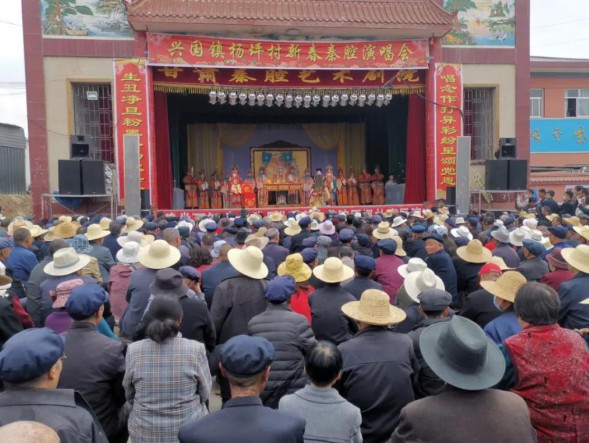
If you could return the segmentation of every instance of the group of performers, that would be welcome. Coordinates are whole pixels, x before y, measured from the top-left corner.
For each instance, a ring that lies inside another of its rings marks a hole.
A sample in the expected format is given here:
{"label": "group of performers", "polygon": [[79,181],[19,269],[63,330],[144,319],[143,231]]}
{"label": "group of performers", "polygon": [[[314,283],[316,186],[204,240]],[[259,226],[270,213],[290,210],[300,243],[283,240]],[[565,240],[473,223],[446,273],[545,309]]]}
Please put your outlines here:
{"label": "group of performers", "polygon": [[[317,169],[313,177],[308,169],[304,170],[302,177],[299,177],[296,170],[292,169],[279,168],[273,178],[267,177],[265,169],[261,166],[256,177],[250,169],[245,178],[241,178],[238,168],[235,164],[230,173],[221,178],[216,170],[207,179],[205,171],[201,170],[196,177],[192,167],[183,178],[186,208],[212,209],[254,207],[264,207],[272,204],[279,205],[331,206],[378,205],[385,204],[385,189],[384,176],[377,165],[372,174],[365,167],[360,175],[356,178],[353,168],[349,169],[349,175],[346,177],[341,167],[335,176],[332,165],[327,165],[325,175],[321,169]],[[273,199],[269,196],[273,190]]]}

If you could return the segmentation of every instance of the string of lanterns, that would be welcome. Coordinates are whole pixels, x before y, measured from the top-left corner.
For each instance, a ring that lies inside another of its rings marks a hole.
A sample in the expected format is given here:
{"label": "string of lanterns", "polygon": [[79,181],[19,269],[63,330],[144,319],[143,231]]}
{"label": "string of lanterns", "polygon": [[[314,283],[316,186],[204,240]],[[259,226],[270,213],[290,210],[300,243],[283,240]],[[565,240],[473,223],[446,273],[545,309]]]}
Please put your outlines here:
{"label": "string of lanterns", "polygon": [[223,91],[210,90],[209,95],[209,103],[213,105],[217,104],[221,105],[228,104],[232,106],[239,105],[278,107],[284,106],[286,108],[299,107],[307,108],[321,106],[325,107],[346,106],[357,106],[361,107],[374,105],[380,107],[388,105],[391,101],[393,97],[391,93],[381,94],[376,94],[371,92],[366,94],[362,93],[358,94],[354,93],[338,93],[319,95],[304,94],[278,93],[275,95],[271,93],[255,93],[251,92],[247,94],[243,92],[238,93],[234,91],[227,93]]}

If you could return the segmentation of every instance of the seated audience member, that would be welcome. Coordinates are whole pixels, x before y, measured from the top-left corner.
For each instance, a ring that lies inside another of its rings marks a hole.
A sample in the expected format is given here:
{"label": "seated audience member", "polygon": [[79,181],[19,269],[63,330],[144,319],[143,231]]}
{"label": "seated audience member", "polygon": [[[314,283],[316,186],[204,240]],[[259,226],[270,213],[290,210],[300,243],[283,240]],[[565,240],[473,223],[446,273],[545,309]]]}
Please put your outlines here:
{"label": "seated audience member", "polygon": [[410,337],[391,331],[389,327],[402,321],[406,314],[400,309],[390,305],[390,299],[385,292],[377,290],[366,290],[359,301],[354,300],[340,307],[344,314],[357,322],[360,332],[349,340],[339,345],[343,360],[342,378],[336,387],[342,396],[361,410],[362,416],[361,428],[364,441],[374,443],[386,441],[397,425],[401,409],[415,399],[411,381],[419,368]]}
{"label": "seated audience member", "polygon": [[444,241],[442,237],[436,233],[432,233],[424,238],[428,255],[425,261],[430,269],[444,282],[445,290],[453,296],[454,301],[454,305],[458,305],[457,294],[457,274],[450,255],[444,250]]}
{"label": "seated audience member", "polygon": [[7,269],[11,271],[13,280],[20,283],[18,290],[20,299],[26,295],[24,289],[26,286],[30,275],[33,269],[38,263],[37,257],[30,249],[33,242],[33,238],[29,229],[25,227],[20,227],[14,231],[12,239],[14,244],[11,250],[8,259],[5,264]]}
{"label": "seated audience member", "polygon": [[[525,404],[520,397],[511,393],[490,389],[500,381],[505,369],[505,363],[498,348],[474,322],[459,316],[453,316],[452,320],[431,325],[420,336],[420,347],[424,360],[434,373],[449,386],[445,392],[409,403],[401,412],[400,421],[390,440],[393,443],[427,442],[431,443],[502,442],[536,443],[536,436],[530,421],[530,416]],[[460,427],[450,425],[460,419]]]}
{"label": "seated audience member", "polygon": [[560,327],[558,321],[560,304],[558,294],[548,286],[533,282],[525,285],[518,291],[514,307],[519,320],[524,326],[520,333],[507,339],[504,343],[507,368],[503,384],[526,401],[529,409],[532,423],[538,434],[538,442],[584,442],[589,434],[589,380],[589,354],[585,342],[577,333]]}
{"label": "seated audience member", "polygon": [[524,260],[521,261],[517,271],[524,275],[527,281],[540,281],[544,275],[548,273],[548,264],[541,258],[544,255],[545,249],[540,242],[525,239],[523,242],[523,252]]}
{"label": "seated audience member", "polygon": [[310,383],[302,389],[281,399],[279,405],[279,410],[292,415],[300,417],[306,421],[304,439],[308,442],[314,442],[319,441],[361,443],[362,439],[360,428],[362,420],[361,413],[359,409],[344,399],[333,387],[341,378],[342,364],[342,356],[337,347],[331,342],[323,341],[315,344],[306,355],[305,362],[305,371]]}
{"label": "seated audience member", "polygon": [[192,419],[204,417],[208,412],[205,403],[209,397],[211,386],[211,378],[204,344],[179,337],[180,324],[182,317],[182,306],[177,297],[171,295],[154,297],[147,311],[151,319],[146,331],[147,338],[129,345],[126,357],[126,370],[123,382],[127,400],[131,406],[128,429],[132,442],[150,441],[157,435],[156,441],[174,442],[181,425]]}
{"label": "seated audience member", "polygon": [[562,258],[569,264],[569,270],[574,273],[574,277],[569,281],[561,283],[558,294],[560,299],[560,310],[558,322],[562,327],[569,329],[577,329],[586,328],[589,324],[589,305],[579,303],[587,298],[589,287],[589,245],[580,245],[575,248],[561,249]]}
{"label": "seated audience member", "polygon": [[295,312],[304,316],[311,324],[311,311],[308,298],[314,290],[309,281],[312,275],[312,269],[304,262],[302,254],[297,253],[288,256],[278,267],[277,272],[279,276],[289,275],[295,279],[295,291],[290,301],[290,309]]}
{"label": "seated audience member", "polygon": [[492,242],[495,246],[492,252],[493,256],[501,257],[510,268],[517,268],[520,263],[520,259],[514,248],[509,243],[509,232],[503,225],[497,229],[491,232]]}
{"label": "seated audience member", "polygon": [[234,247],[223,240],[220,240],[215,243],[214,255],[218,255],[218,263],[214,265],[202,272],[201,286],[208,306],[211,307],[214,293],[216,288],[220,283],[229,278],[237,277],[238,273],[230,263],[228,257],[228,252]]}
{"label": "seated audience member", "polygon": [[41,423],[33,421],[17,421],[0,427],[0,441],[4,442],[4,441],[8,442],[12,441],[20,443],[60,443],[59,435],[50,427]]}
{"label": "seated audience member", "polygon": [[391,303],[394,303],[397,292],[403,283],[403,279],[397,271],[400,266],[404,264],[403,260],[395,255],[397,248],[397,243],[391,238],[386,238],[377,242],[377,247],[380,252],[380,256],[376,260],[376,266],[371,277],[383,286],[383,290],[389,295]]}
{"label": "seated audience member", "polygon": [[88,253],[91,257],[95,257],[98,262],[102,279],[105,284],[108,283],[109,276],[111,267],[115,265],[114,259],[109,248],[103,246],[104,238],[110,234],[110,232],[101,228],[99,224],[90,224],[85,235],[89,242],[91,249]]}
{"label": "seated audience member", "polygon": [[264,338],[239,335],[228,340],[221,349],[219,369],[229,381],[231,392],[231,399],[226,402],[223,409],[200,419],[190,421],[181,426],[178,436],[180,443],[224,443],[240,441],[262,443],[303,443],[305,424],[304,420],[264,407],[259,396],[268,380],[271,364],[276,354],[271,343]]}
{"label": "seated audience member", "polygon": [[128,241],[119,250],[116,255],[117,263],[111,268],[108,282],[109,296],[112,312],[117,322],[119,321],[128,305],[126,298],[131,276],[133,272],[140,268],[139,260],[140,244],[133,241]]}
{"label": "seated audience member", "polygon": [[562,248],[557,248],[551,253],[546,255],[546,259],[549,267],[549,272],[543,276],[540,282],[551,287],[558,292],[562,283],[572,280],[575,275],[574,273],[570,271],[568,263],[564,259],[562,255]]}
{"label": "seated audience member", "polygon": [[57,432],[62,443],[109,443],[104,431],[89,406],[81,395],[70,389],[57,389],[63,362],[66,357],[64,353],[64,339],[48,328],[25,330],[13,336],[5,343],[0,354],[0,379],[4,384],[5,391],[0,393],[0,426],[22,420],[33,420],[49,426]]}
{"label": "seated audience member", "polygon": [[363,292],[368,289],[372,289],[383,290],[383,286],[379,283],[371,279],[370,275],[376,267],[376,262],[372,257],[356,254],[354,258],[354,266],[355,276],[352,281],[341,286],[349,292],[358,300],[359,300]]}
{"label": "seated audience member", "polygon": [[[470,240],[467,245],[457,248],[454,261],[457,272],[457,285],[458,291],[461,297],[460,302],[464,302],[464,298],[470,294],[480,289],[479,282],[480,271],[483,266],[492,259],[492,254],[478,239]],[[457,306],[455,307],[461,307],[461,304]]]}

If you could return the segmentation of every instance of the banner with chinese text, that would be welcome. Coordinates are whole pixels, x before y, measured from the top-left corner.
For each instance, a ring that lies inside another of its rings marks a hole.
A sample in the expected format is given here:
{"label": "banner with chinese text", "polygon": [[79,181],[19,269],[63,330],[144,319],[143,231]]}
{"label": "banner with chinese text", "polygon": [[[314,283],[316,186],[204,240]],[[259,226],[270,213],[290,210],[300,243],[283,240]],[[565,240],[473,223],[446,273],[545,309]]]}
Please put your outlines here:
{"label": "banner with chinese text", "polygon": [[211,66],[239,68],[272,67],[284,69],[369,69],[373,68],[394,69],[427,69],[428,40],[357,41],[305,41],[253,40],[218,38],[195,36],[148,33],[148,64],[171,66]]}
{"label": "banner with chinese text", "polygon": [[462,135],[463,127],[462,111],[463,107],[463,96],[462,73],[461,65],[441,64],[436,63],[435,68],[434,86],[435,90],[435,112],[434,131],[435,135],[436,171],[435,179],[436,189],[436,198],[445,198],[447,186],[456,186],[456,166],[457,138]]}
{"label": "banner with chinese text", "polygon": [[117,150],[117,160],[119,179],[119,199],[124,200],[124,179],[125,173],[123,135],[128,134],[139,136],[140,170],[140,177],[141,189],[149,189],[150,185],[149,150],[149,127],[148,114],[149,110],[148,101],[149,86],[147,78],[146,60],[142,58],[137,59],[118,59],[114,61],[115,77],[115,121]]}

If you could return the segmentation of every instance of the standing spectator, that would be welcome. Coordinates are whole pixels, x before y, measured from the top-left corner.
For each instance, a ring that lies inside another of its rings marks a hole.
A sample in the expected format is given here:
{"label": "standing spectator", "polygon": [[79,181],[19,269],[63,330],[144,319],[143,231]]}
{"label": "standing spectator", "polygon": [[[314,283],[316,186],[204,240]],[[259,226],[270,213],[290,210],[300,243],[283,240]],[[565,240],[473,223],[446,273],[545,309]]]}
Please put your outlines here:
{"label": "standing spectator", "polygon": [[275,355],[273,345],[265,338],[240,335],[229,339],[223,346],[220,356],[220,370],[229,381],[231,388],[231,397],[221,410],[198,420],[192,420],[182,426],[178,435],[180,443],[228,443],[237,441],[263,443],[303,443],[305,424],[304,420],[264,407],[259,396],[268,380],[270,367]]}
{"label": "standing spectator", "polygon": [[73,289],[66,303],[66,310],[74,320],[69,330],[65,334],[65,353],[69,358],[63,362],[62,372],[58,385],[58,389],[72,389],[83,395],[92,408],[111,443],[126,443],[128,438],[126,415],[123,411],[125,397],[122,385],[125,368],[124,348],[121,343],[105,337],[96,330],[101,321],[108,295],[99,285],[83,285]]}
{"label": "standing spectator", "polygon": [[523,331],[505,341],[507,368],[505,372],[510,389],[525,400],[530,412],[532,424],[537,431],[539,443],[559,442],[585,442],[589,433],[589,377],[589,353],[583,339],[575,332],[562,328],[557,324],[560,304],[558,296],[552,288],[532,281],[520,289],[515,300],[515,311],[523,326]]}
{"label": "standing spectator", "polygon": [[109,275],[111,267],[115,265],[113,257],[109,249],[103,246],[104,238],[110,234],[110,232],[102,229],[99,224],[90,224],[85,235],[89,242],[92,249],[88,254],[89,255],[96,258],[98,262],[102,279],[105,284],[108,283]]}
{"label": "standing spectator", "polygon": [[[435,374],[449,386],[443,393],[410,403],[401,411],[400,422],[391,439],[392,443],[428,442],[433,443],[500,442],[536,443],[536,436],[530,422],[530,416],[522,399],[514,394],[493,389],[489,389],[498,383],[505,369],[505,364],[496,345],[487,338],[479,327],[468,319],[454,316],[451,321],[438,323],[427,328],[420,337],[420,347],[425,361]],[[460,421],[460,426],[451,426],[456,420]]]}
{"label": "standing spectator", "polygon": [[386,292],[375,290],[366,290],[359,301],[354,301],[346,304],[341,308],[345,315],[357,321],[360,332],[353,338],[338,346],[343,358],[343,372],[338,388],[341,395],[361,410],[362,416],[362,433],[365,443],[375,443],[386,441],[397,425],[401,409],[414,399],[412,379],[418,370],[418,365],[411,340],[405,335],[390,331],[389,326],[401,322],[405,317],[405,312],[391,305]]}
{"label": "standing spectator", "polygon": [[577,329],[586,328],[589,323],[589,305],[579,303],[587,298],[589,286],[589,245],[580,245],[575,248],[562,249],[561,254],[565,261],[570,265],[569,269],[576,274],[571,280],[561,284],[558,292],[560,300],[560,310],[558,322],[562,327],[569,329]]}
{"label": "standing spectator", "polygon": [[445,290],[451,294],[454,301],[454,305],[458,305],[457,292],[457,275],[451,257],[444,249],[444,241],[442,237],[436,233],[432,233],[425,237],[424,237],[427,254],[426,262],[429,268],[444,282]]}
{"label": "standing spectator", "polygon": [[356,254],[354,258],[354,266],[355,276],[353,280],[343,285],[342,288],[349,292],[358,300],[359,300],[363,292],[368,289],[374,289],[383,290],[383,286],[379,283],[371,279],[370,278],[370,274],[376,269],[376,262],[372,257]]}
{"label": "standing spectator", "polygon": [[309,442],[322,441],[348,443],[362,443],[362,437],[360,429],[362,418],[360,410],[342,397],[333,386],[340,380],[343,365],[341,353],[333,343],[323,341],[315,344],[308,353],[305,359],[305,369],[309,382],[303,389],[280,399],[279,409],[289,414],[300,417],[306,421],[304,439]]}
{"label": "standing spectator", "polygon": [[552,213],[558,214],[560,210],[560,206],[558,204],[554,199],[555,193],[553,190],[548,190],[545,195],[547,196],[541,200],[541,205],[542,207],[547,206],[549,207]]}
{"label": "standing spectator", "polygon": [[383,291],[389,294],[390,302],[394,303],[397,292],[403,284],[403,277],[396,271],[400,266],[404,264],[403,260],[396,256],[397,244],[393,239],[378,240],[377,246],[380,252],[380,256],[376,260],[376,267],[371,277],[383,286]]}
{"label": "standing spectator", "polygon": [[348,302],[356,300],[354,296],[341,287],[340,283],[352,277],[354,271],[343,264],[339,258],[329,257],[323,264],[313,268],[313,274],[320,280],[325,282],[325,286],[316,290],[309,297],[309,302],[311,309],[313,331],[317,340],[328,340],[336,344],[349,340],[358,329],[356,323],[341,312],[341,307]]}
{"label": "standing spectator", "polygon": [[574,216],[577,204],[573,198],[573,191],[568,190],[563,193],[562,198],[563,202],[560,207],[560,212],[559,210],[560,215],[568,214]]}
{"label": "standing spectator", "polygon": [[546,255],[548,265],[550,272],[544,275],[540,281],[542,283],[551,287],[558,292],[561,284],[574,278],[575,274],[569,270],[569,266],[562,256],[562,248],[557,248],[551,253]]}
{"label": "standing spectator", "polygon": [[315,291],[309,282],[312,272],[311,268],[303,261],[303,256],[297,253],[288,256],[284,262],[278,268],[278,275],[282,276],[289,275],[295,279],[295,290],[290,302],[290,308],[295,312],[304,316],[311,324],[311,309],[309,303],[309,295]]}
{"label": "standing spectator", "polygon": [[304,373],[304,359],[310,348],[316,342],[308,321],[305,317],[292,311],[289,306],[291,298],[295,290],[295,279],[290,276],[281,276],[272,280],[266,288],[265,297],[269,304],[264,312],[253,317],[248,324],[248,331],[251,336],[257,336],[266,338],[271,342],[276,353],[276,357],[272,363],[269,378],[260,396],[264,405],[276,409],[281,398],[286,394],[292,393],[304,387],[306,383],[306,377]]}
{"label": "standing spectator", "polygon": [[[471,320],[476,323],[482,328],[491,321],[502,314],[495,306],[492,294],[482,287],[479,289],[469,294],[465,299],[461,310],[460,315]],[[496,263],[487,263],[479,270],[479,279],[480,283],[487,281],[496,281],[502,274],[501,268]]]}
{"label": "standing spectator", "polygon": [[118,252],[121,248],[121,244],[117,241],[121,233],[122,225],[116,221],[109,221],[108,226],[102,221],[107,221],[111,219],[105,218],[100,219],[100,225],[102,229],[109,231],[109,233],[104,239],[103,246],[107,248],[111,253],[112,257],[115,258]]}
{"label": "standing spectator", "polygon": [[541,258],[544,254],[545,250],[541,243],[536,241],[526,239],[522,241],[523,247],[523,255],[524,259],[516,270],[525,276],[528,281],[539,281],[549,271],[547,263]]}
{"label": "standing spectator", "polygon": [[132,443],[169,443],[176,442],[179,428],[189,420],[204,417],[208,412],[205,403],[209,397],[211,386],[211,379],[204,345],[196,341],[179,337],[179,327],[182,316],[182,307],[177,297],[161,296],[154,298],[149,307],[151,321],[146,330],[147,338],[131,344],[127,350],[124,384],[127,400],[132,406],[128,427]]}
{"label": "standing spectator", "polygon": [[13,286],[21,299],[26,296],[25,292],[25,288],[28,282],[31,272],[38,262],[34,253],[29,249],[33,242],[33,238],[29,229],[25,228],[19,228],[14,231],[13,238],[14,245],[6,262],[6,266],[11,272],[13,280]]}
{"label": "standing spectator", "polygon": [[228,253],[233,247],[232,245],[222,240],[215,242],[215,249],[218,249],[218,258],[219,262],[202,272],[202,289],[204,293],[207,304],[210,308],[212,304],[213,296],[218,285],[226,279],[238,276],[238,273],[230,263],[228,257]]}
{"label": "standing spectator", "polygon": [[110,270],[108,285],[112,313],[118,323],[128,305],[126,297],[132,273],[140,268],[139,261],[139,254],[140,248],[139,244],[133,241],[129,241],[118,251],[116,256],[117,262]]}
{"label": "standing spectator", "polygon": [[497,229],[491,232],[492,242],[495,246],[492,252],[493,256],[501,257],[510,268],[516,269],[519,265],[520,259],[513,247],[509,245],[509,232],[503,225]]}
{"label": "standing spectator", "polygon": [[289,250],[284,247],[279,245],[279,241],[280,235],[278,229],[274,228],[269,228],[265,235],[269,239],[268,243],[263,250],[264,255],[269,257],[273,259],[277,267],[284,262],[289,254]]}

